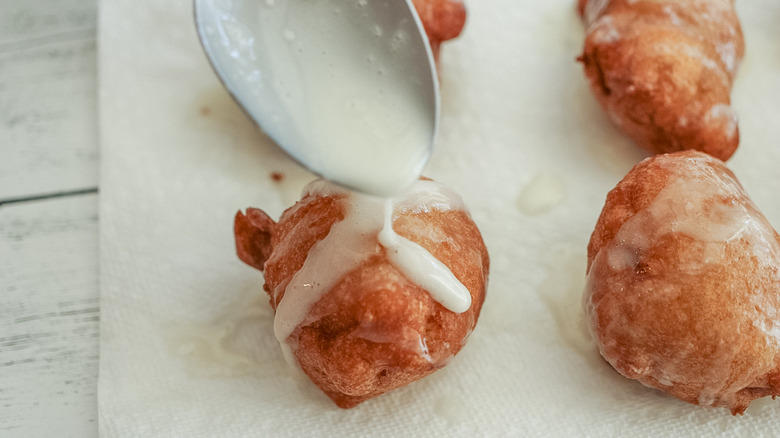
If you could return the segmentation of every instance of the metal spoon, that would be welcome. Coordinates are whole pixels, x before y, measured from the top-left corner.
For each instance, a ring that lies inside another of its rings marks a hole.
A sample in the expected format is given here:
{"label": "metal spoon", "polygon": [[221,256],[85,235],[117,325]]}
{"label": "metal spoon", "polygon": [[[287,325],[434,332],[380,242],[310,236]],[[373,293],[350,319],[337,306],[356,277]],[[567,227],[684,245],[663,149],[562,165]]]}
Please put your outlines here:
{"label": "metal spoon", "polygon": [[410,0],[194,0],[196,24],[201,41],[213,67],[228,90],[256,123],[287,153],[314,173],[341,185],[376,195],[387,196],[400,192],[419,177],[430,155],[435,138],[439,112],[439,92],[435,65],[422,25]]}

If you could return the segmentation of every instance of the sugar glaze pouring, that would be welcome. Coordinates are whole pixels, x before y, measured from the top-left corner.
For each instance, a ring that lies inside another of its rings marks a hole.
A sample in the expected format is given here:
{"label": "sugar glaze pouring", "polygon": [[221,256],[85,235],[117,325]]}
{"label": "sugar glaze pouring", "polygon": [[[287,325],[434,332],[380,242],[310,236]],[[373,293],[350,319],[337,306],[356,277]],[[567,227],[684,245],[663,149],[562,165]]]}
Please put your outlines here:
{"label": "sugar glaze pouring", "polygon": [[402,192],[418,179],[431,154],[439,118],[439,88],[432,53],[419,18],[410,0],[194,0],[196,25],[203,46],[214,69],[228,90],[256,123],[289,155],[313,172],[339,185],[373,195],[385,197]]}

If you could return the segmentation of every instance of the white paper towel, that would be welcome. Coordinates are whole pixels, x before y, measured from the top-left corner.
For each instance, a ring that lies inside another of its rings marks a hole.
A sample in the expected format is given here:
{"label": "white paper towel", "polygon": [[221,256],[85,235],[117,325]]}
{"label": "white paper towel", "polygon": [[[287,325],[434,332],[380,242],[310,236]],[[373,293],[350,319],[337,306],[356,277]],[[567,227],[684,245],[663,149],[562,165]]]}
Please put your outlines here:
{"label": "white paper towel", "polygon": [[[755,401],[743,417],[732,417],[727,410],[696,407],[623,378],[602,361],[583,329],[580,303],[587,242],[607,193],[644,154],[612,127],[590,94],[577,58],[584,37],[573,0],[500,0],[467,2],[469,17],[462,37],[444,46],[441,61],[443,110],[438,145],[425,173],[461,192],[486,240],[492,259],[490,286],[480,321],[468,344],[449,366],[429,377],[348,410],[340,410],[307,381],[296,380],[285,364],[272,332],[272,312],[261,289],[262,274],[243,265],[234,254],[232,219],[236,210],[256,206],[276,217],[293,202],[310,176],[287,157],[244,116],[216,79],[197,41],[189,0],[112,1],[100,3],[101,243],[101,349],[99,391],[100,429],[103,436],[237,437],[242,436],[530,436],[775,435],[780,429],[780,401]],[[742,145],[729,164],[772,223],[780,227],[779,191],[780,137],[780,2],[752,0],[737,3],[748,45],[732,96],[741,118]],[[285,175],[282,182],[273,182],[272,171]]]}

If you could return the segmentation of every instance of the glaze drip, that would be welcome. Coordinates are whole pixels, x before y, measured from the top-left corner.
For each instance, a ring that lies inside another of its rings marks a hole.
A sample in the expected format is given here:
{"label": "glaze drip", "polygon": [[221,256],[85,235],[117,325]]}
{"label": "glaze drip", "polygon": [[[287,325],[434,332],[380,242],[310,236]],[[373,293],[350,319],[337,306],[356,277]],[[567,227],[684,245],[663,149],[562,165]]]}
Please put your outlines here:
{"label": "glaze drip", "polygon": [[341,200],[345,205],[345,218],[332,226],[327,236],[312,247],[301,269],[294,275],[284,291],[284,296],[278,304],[274,321],[274,333],[282,348],[286,360],[290,363],[295,363],[293,351],[288,339],[295,329],[304,321],[312,306],[347,274],[373,255],[377,254],[384,249],[390,262],[407,278],[429,292],[434,299],[450,311],[461,313],[469,309],[471,302],[470,292],[453,274],[447,267],[421,246],[397,234],[392,228],[393,213],[397,210],[404,212],[418,212],[458,210],[465,211],[465,207],[457,194],[440,184],[432,181],[419,180],[405,193],[393,198],[381,198],[350,191],[320,178],[306,186],[303,196],[342,196]]}

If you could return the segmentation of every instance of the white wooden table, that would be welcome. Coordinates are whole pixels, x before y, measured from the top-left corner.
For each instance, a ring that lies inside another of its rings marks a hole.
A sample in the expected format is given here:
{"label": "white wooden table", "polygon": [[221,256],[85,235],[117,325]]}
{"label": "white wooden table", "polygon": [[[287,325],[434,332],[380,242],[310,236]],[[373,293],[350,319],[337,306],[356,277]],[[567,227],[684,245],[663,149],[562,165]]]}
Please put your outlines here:
{"label": "white wooden table", "polygon": [[0,0],[0,437],[97,436],[97,410],[96,395],[99,311],[97,214],[98,158],[96,110],[96,22],[97,0]]}

